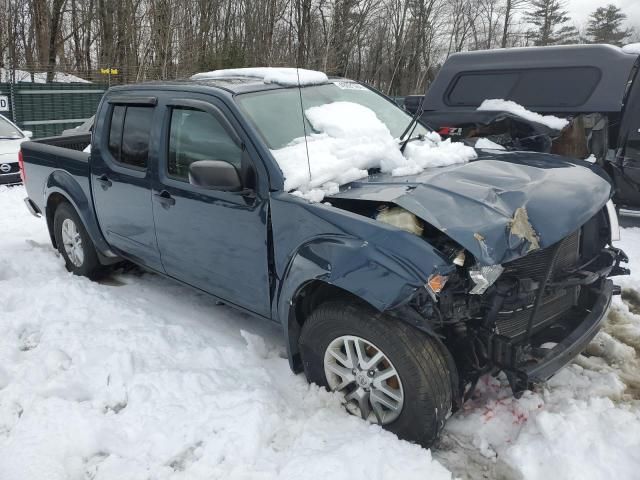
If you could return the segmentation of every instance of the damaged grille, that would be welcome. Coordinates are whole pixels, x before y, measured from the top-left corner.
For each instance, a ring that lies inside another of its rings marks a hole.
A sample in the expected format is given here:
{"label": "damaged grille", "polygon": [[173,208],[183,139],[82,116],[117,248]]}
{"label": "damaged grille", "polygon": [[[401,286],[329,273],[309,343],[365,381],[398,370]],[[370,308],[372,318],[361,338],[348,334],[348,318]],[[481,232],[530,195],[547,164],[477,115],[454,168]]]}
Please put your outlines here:
{"label": "damaged grille", "polygon": [[[542,284],[550,264],[555,257],[555,261],[552,271],[551,279],[562,276],[565,271],[578,264],[580,253],[580,230],[562,240],[559,244],[533,252],[523,258],[504,264],[505,270],[502,277],[509,276],[520,279],[529,278],[536,282]],[[538,310],[532,322],[532,333],[550,323],[568,311],[576,304],[580,288],[576,286],[551,292],[545,292]],[[534,302],[516,311],[500,311],[496,318],[496,333],[513,338],[521,337],[526,333]]]}

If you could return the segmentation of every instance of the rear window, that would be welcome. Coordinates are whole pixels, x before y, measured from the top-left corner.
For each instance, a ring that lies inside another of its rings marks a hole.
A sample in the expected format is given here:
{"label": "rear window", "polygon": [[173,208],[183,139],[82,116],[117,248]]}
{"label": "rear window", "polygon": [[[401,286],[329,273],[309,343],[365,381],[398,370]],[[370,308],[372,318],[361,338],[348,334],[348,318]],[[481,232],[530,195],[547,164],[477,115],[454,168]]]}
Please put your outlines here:
{"label": "rear window", "polygon": [[137,169],[146,169],[147,163],[150,134],[154,109],[149,107],[115,105],[113,108],[110,125],[109,140],[109,150],[114,159],[118,162]]}
{"label": "rear window", "polygon": [[457,76],[445,97],[447,104],[453,106],[479,106],[484,99],[498,98],[514,101],[526,107],[574,107],[584,104],[589,98],[599,82],[601,75],[599,69],[592,67],[574,67],[570,68],[535,69],[516,71],[488,72],[476,72],[462,73]]}

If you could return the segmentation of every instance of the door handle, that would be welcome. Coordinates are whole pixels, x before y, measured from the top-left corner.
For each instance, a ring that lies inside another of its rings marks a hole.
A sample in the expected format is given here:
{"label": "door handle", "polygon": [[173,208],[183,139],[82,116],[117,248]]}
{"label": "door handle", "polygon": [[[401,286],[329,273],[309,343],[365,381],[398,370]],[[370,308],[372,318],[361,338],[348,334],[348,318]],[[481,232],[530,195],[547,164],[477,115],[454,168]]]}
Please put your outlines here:
{"label": "door handle", "polygon": [[104,191],[105,190],[106,190],[112,186],[112,183],[108,178],[106,174],[104,174],[99,177],[95,178],[101,185]]}
{"label": "door handle", "polygon": [[168,191],[164,190],[159,193],[155,193],[154,196],[165,209],[167,209],[174,205],[175,205],[175,198],[172,197]]}

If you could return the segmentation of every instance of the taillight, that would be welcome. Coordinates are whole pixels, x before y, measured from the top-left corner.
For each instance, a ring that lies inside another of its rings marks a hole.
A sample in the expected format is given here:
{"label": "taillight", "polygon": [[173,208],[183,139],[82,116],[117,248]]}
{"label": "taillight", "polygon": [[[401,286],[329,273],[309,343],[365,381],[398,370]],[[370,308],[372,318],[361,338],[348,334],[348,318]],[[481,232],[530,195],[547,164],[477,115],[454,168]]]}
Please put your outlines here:
{"label": "taillight", "polygon": [[22,150],[19,150],[18,155],[18,159],[20,175],[22,181],[24,184],[26,180],[26,176],[24,166],[23,155]]}

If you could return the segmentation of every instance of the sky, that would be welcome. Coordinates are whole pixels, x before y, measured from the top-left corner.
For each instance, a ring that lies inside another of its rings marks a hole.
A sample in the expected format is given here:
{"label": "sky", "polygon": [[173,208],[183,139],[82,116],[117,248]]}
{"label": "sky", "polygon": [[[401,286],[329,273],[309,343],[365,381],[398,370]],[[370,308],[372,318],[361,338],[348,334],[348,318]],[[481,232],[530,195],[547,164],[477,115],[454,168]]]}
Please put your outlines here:
{"label": "sky", "polygon": [[627,27],[635,27],[636,32],[640,31],[640,0],[567,0],[566,7],[577,27],[581,29],[586,25],[589,15],[600,6],[605,6],[609,4],[613,4],[619,7],[627,16]]}

